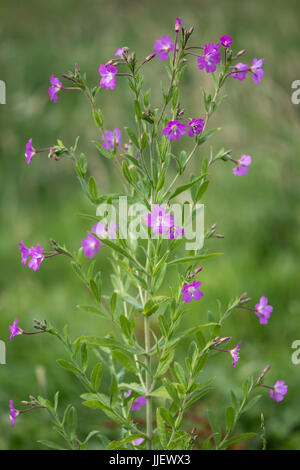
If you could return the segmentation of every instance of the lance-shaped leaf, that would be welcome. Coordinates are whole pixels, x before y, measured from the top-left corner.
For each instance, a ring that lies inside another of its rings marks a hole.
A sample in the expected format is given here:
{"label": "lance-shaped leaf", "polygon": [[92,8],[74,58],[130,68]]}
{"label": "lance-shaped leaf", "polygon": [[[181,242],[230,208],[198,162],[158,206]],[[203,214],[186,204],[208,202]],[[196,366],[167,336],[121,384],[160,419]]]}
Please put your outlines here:
{"label": "lance-shaped leaf", "polygon": [[211,254],[200,255],[184,257],[185,258],[179,258],[168,262],[167,264],[170,266],[178,264],[187,263],[192,263],[206,259],[218,256],[223,255],[223,253],[209,253]]}

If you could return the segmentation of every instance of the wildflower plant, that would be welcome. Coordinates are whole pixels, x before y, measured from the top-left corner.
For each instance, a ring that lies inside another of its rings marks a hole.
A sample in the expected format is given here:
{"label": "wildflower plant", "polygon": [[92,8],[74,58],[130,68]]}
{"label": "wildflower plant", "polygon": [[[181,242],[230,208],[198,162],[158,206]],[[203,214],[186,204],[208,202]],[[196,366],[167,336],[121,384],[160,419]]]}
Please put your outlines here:
{"label": "wildflower plant", "polygon": [[[226,346],[231,340],[231,336],[222,336],[225,321],[237,309],[249,310],[254,320],[267,325],[273,309],[264,295],[254,307],[249,307],[251,299],[244,293],[232,300],[217,320],[203,321],[201,302],[206,290],[205,263],[219,254],[209,252],[209,239],[221,237],[214,226],[204,232],[204,246],[190,250],[183,250],[186,233],[184,220],[176,221],[170,205],[172,200],[180,201],[183,195],[189,195],[192,221],[196,216],[198,206],[208,188],[211,166],[231,162],[234,170],[226,177],[245,176],[252,161],[249,155],[233,157],[233,151],[223,148],[207,157],[204,144],[220,129],[209,128],[210,119],[224,99],[223,86],[239,86],[232,78],[242,81],[251,74],[256,85],[263,77],[263,59],[253,59],[251,66],[238,62],[246,50],[235,53],[231,47],[233,42],[230,36],[224,34],[217,42],[201,45],[191,45],[193,28],[186,29],[177,17],[173,35],[164,35],[154,42],[153,52],[140,62],[128,47],[118,47],[111,60],[99,66],[98,84],[92,88],[76,64],[74,72],[63,73],[60,81],[54,74],[50,78],[49,98],[58,106],[64,92],[80,92],[89,100],[93,120],[99,133],[93,142],[101,158],[106,158],[121,171],[125,190],[119,193],[101,194],[94,177],[89,175],[87,157],[78,151],[78,139],[73,147],[67,147],[60,141],[48,148],[36,150],[31,137],[26,145],[26,160],[29,165],[45,151],[54,160],[68,159],[74,166],[80,185],[93,210],[84,216],[91,222],[85,238],[78,237],[78,246],[72,252],[51,238],[52,249],[48,251],[39,245],[27,249],[22,240],[19,245],[22,263],[35,271],[46,268],[46,259],[64,254],[94,301],[78,307],[87,314],[93,313],[113,324],[112,333],[103,337],[100,330],[93,336],[70,337],[66,326],[62,333],[47,321],[34,320],[34,331],[25,332],[16,318],[10,327],[11,337],[47,333],[59,338],[66,350],[67,358],[58,359],[59,366],[78,377],[83,405],[105,415],[119,425],[118,440],[108,443],[101,429],[92,430],[87,436],[82,436],[77,424],[75,406],[69,405],[63,413],[59,410],[59,393],[52,401],[47,398],[30,396],[29,401],[22,402],[26,409],[16,410],[12,399],[9,404],[12,424],[25,412],[38,408],[46,408],[62,441],[58,444],[47,441],[41,442],[53,448],[85,449],[90,439],[99,434],[106,449],[225,449],[235,442],[250,438],[256,434],[251,432],[235,435],[235,427],[241,415],[260,399],[255,390],[262,386],[270,390],[269,394],[276,402],[283,400],[288,388],[281,379],[272,386],[264,385],[264,379],[270,365],[256,378],[245,378],[240,397],[231,391],[231,403],[226,407],[224,423],[220,423],[213,410],[208,413],[211,433],[204,441],[195,429],[191,431],[184,422],[185,412],[200,401],[212,390],[213,378],[203,381],[201,371],[210,364],[210,356],[223,353],[224,367],[231,367],[234,375],[244,343],[249,341],[254,347],[252,338],[233,338],[232,347]],[[136,129],[125,127],[125,133],[117,127],[113,130],[107,130],[101,104],[101,93],[113,93],[120,80],[127,81],[132,98]],[[213,93],[202,90],[203,111],[191,117],[185,117],[180,85],[188,66],[198,68],[199,82],[204,73],[211,78]],[[135,238],[131,229],[127,237],[122,236],[120,224],[99,215],[99,205],[104,204],[117,210],[117,200],[125,197],[129,204],[138,204],[146,209],[137,217],[143,236]],[[162,105],[151,103],[151,90],[144,91],[142,71],[154,60],[165,63],[169,77],[168,89],[162,88]],[[102,273],[96,269],[96,258],[102,250],[112,265],[112,292],[102,292]],[[183,331],[180,325],[191,302],[199,307],[198,325]],[[184,177],[189,163],[196,154],[202,155],[196,176]],[[183,341],[190,343],[184,357],[177,357],[178,344]],[[110,388],[100,384],[103,369],[110,374]],[[136,411],[145,415],[145,426],[136,420]],[[145,333],[140,337],[137,326],[142,325]],[[188,150],[177,151],[180,145]]]}

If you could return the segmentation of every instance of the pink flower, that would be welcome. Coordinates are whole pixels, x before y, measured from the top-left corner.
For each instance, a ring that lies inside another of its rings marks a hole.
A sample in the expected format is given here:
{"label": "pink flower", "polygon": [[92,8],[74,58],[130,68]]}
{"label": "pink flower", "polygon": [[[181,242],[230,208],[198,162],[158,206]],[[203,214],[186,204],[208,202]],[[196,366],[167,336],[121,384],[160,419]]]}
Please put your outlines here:
{"label": "pink flower", "polygon": [[189,127],[188,134],[191,138],[192,137],[199,134],[203,131],[204,125],[205,123],[203,119],[191,119],[191,120],[188,124],[188,129]]}
{"label": "pink flower", "polygon": [[237,166],[233,168],[233,171],[234,175],[239,175],[239,176],[243,175],[248,174],[248,166],[252,163],[252,159],[251,156],[248,156],[243,154],[240,159],[236,161],[237,165]]}
{"label": "pink flower", "polygon": [[162,40],[159,40],[155,41],[153,50],[157,53],[157,58],[160,60],[167,60],[169,57],[169,52],[171,52],[172,53],[174,49],[174,45],[171,41],[170,37],[168,36],[163,35],[161,39]]}
{"label": "pink flower", "polygon": [[249,68],[247,64],[244,64],[240,62],[235,65],[231,74],[233,78],[242,81],[244,80],[249,70]]}
{"label": "pink flower", "polygon": [[12,427],[14,427],[15,421],[18,415],[19,415],[19,411],[15,409],[13,404],[13,400],[10,400],[9,402],[10,414],[10,418]]}
{"label": "pink flower", "polygon": [[30,163],[33,156],[37,153],[35,148],[32,145],[32,138],[30,138],[28,142],[26,144],[26,148],[25,155],[27,163],[28,164]]}
{"label": "pink flower", "polygon": [[270,305],[268,305],[268,298],[264,296],[262,296],[259,303],[255,305],[255,313],[259,318],[260,324],[267,324],[271,314],[273,311],[273,307]]}
{"label": "pink flower", "polygon": [[174,225],[173,222],[173,216],[170,214],[166,214],[166,212],[163,206],[155,205],[154,205],[152,209],[151,213],[148,213],[147,218],[147,225],[148,227],[152,227],[154,235],[155,234],[161,233],[159,234],[165,233],[168,229]]}
{"label": "pink flower", "polygon": [[175,32],[179,32],[181,25],[181,18],[179,17],[176,18],[175,27]]}
{"label": "pink flower", "polygon": [[200,300],[200,298],[204,296],[203,292],[199,291],[199,287],[203,284],[199,281],[194,280],[192,284],[188,284],[183,287],[182,292],[182,300],[187,303],[191,302],[192,300],[196,300],[196,301]]}
{"label": "pink flower", "polygon": [[262,64],[263,66],[264,59],[257,60],[259,59],[255,58],[254,58],[251,65],[250,69],[253,74],[253,80],[255,84],[258,84],[261,80],[264,74],[264,70],[262,68]]}
{"label": "pink flower", "polygon": [[217,50],[220,48],[220,44],[216,44],[210,43],[206,45],[205,46],[204,51],[204,55],[200,57],[197,59],[198,65],[199,70],[206,69],[207,74],[208,73],[213,72],[216,70],[216,66],[221,60],[221,52]]}
{"label": "pink flower", "polygon": [[10,340],[12,340],[12,338],[18,335],[22,335],[23,334],[23,330],[18,326],[18,318],[15,318],[13,325],[9,325],[9,329],[11,333]]}
{"label": "pink flower", "polygon": [[99,74],[101,75],[100,86],[105,87],[107,91],[109,89],[113,90],[115,88],[116,84],[116,80],[115,76],[117,73],[117,69],[115,66],[109,65],[105,65],[101,64],[99,68]]}
{"label": "pink flower", "polygon": [[112,220],[107,228],[103,223],[99,222],[95,225],[93,226],[91,231],[101,238],[105,238],[109,237],[110,239],[114,239],[116,238],[117,226]]}
{"label": "pink flower", "polygon": [[28,267],[32,269],[35,271],[39,269],[42,261],[43,261],[44,257],[43,253],[43,249],[38,243],[36,248],[32,246],[31,246],[29,250],[24,244],[22,240],[19,244],[22,260],[22,264],[26,265],[27,259],[29,257],[31,258],[29,262],[28,263]]}
{"label": "pink flower", "polygon": [[177,120],[172,120],[174,121],[169,121],[167,125],[162,131],[163,135],[165,135],[168,137],[170,141],[175,140],[180,140],[181,136],[185,134],[186,132],[186,125]]}
{"label": "pink flower", "polygon": [[144,442],[145,439],[143,438],[138,438],[134,440],[133,443],[137,446],[141,444],[143,442]]}
{"label": "pink flower", "polygon": [[283,400],[285,395],[287,394],[288,387],[283,380],[279,380],[281,381],[277,381],[274,386],[270,391],[270,397],[276,401],[277,402],[279,402]]}
{"label": "pink flower", "polygon": [[114,141],[116,141],[116,147],[119,147],[121,144],[121,135],[122,131],[120,129],[116,128],[115,127],[114,131],[105,131],[105,139],[103,135],[102,139],[102,143],[103,147],[107,150],[114,150]]}
{"label": "pink flower", "polygon": [[168,236],[170,239],[174,239],[181,238],[184,234],[184,230],[182,227],[173,225],[171,227],[166,230],[166,232]]}
{"label": "pink flower", "polygon": [[84,252],[84,255],[89,258],[92,258],[96,252],[99,252],[100,247],[103,243],[90,233],[87,234],[87,239],[82,239],[82,248]]}
{"label": "pink flower", "polygon": [[230,46],[232,42],[232,38],[230,36],[226,35],[223,36],[219,38],[221,39],[219,39],[221,44],[222,44],[222,46],[226,48],[230,47]]}
{"label": "pink flower", "polygon": [[146,404],[146,397],[142,396],[137,398],[136,399],[133,403],[130,409],[133,411],[135,410],[139,410],[142,406]]}
{"label": "pink flower", "polygon": [[123,55],[123,48],[117,48],[115,55],[116,56],[121,57],[122,59]]}
{"label": "pink flower", "polygon": [[54,76],[54,74],[52,74],[50,78],[50,81],[51,85],[48,90],[48,93],[50,97],[50,100],[55,102],[56,103],[58,98],[57,95],[58,92],[63,88],[62,85],[62,84],[59,79]]}
{"label": "pink flower", "polygon": [[241,342],[240,340],[239,342],[235,348],[231,350],[228,351],[232,357],[233,359],[233,367],[235,367],[237,362],[238,362],[239,358],[239,349]]}

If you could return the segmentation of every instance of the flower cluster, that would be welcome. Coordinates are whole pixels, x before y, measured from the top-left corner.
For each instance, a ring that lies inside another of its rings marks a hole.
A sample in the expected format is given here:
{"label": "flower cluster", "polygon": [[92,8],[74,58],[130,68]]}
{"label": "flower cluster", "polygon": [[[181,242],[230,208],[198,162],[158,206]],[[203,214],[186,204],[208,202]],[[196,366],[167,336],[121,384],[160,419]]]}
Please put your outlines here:
{"label": "flower cluster", "polygon": [[42,262],[44,260],[43,249],[38,243],[36,247],[36,248],[32,246],[29,248],[25,247],[25,246],[22,240],[19,244],[19,248],[21,252],[22,264],[26,265],[29,256],[30,260],[27,265],[30,268],[34,271],[38,270],[39,269]]}

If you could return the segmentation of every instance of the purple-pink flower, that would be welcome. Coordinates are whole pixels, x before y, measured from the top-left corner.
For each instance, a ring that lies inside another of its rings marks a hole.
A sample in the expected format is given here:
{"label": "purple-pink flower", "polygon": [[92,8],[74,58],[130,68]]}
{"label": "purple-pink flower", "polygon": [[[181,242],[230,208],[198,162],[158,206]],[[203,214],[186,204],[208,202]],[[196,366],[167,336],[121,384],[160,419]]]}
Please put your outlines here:
{"label": "purple-pink flower", "polygon": [[171,226],[171,227],[166,230],[166,235],[167,233],[168,238],[173,239],[182,238],[184,234],[184,230],[182,227],[174,225]]}
{"label": "purple-pink flower", "polygon": [[12,340],[15,336],[23,334],[23,330],[19,327],[18,322],[18,318],[15,318],[15,319],[12,325],[9,325],[9,329],[11,333],[10,340]]}
{"label": "purple-pink flower", "polygon": [[102,139],[102,143],[103,147],[107,150],[114,150],[114,141],[116,141],[116,147],[119,147],[121,144],[121,136],[122,132],[120,129],[116,128],[115,127],[114,131],[105,131],[105,138],[103,135]]}
{"label": "purple-pink flower", "polygon": [[279,402],[283,400],[285,395],[287,394],[288,387],[283,380],[279,380],[281,381],[277,381],[274,386],[270,391],[270,397],[276,401],[277,402]]}
{"label": "purple-pink flower", "polygon": [[114,222],[111,221],[108,226],[100,222],[99,222],[92,227],[91,231],[96,234],[99,238],[105,238],[109,237],[110,239],[114,239],[116,238],[117,226]]}
{"label": "purple-pink flower", "polygon": [[239,176],[243,175],[248,174],[248,166],[252,163],[252,159],[251,156],[246,156],[248,155],[243,154],[240,159],[236,161],[237,166],[233,168],[233,171],[234,175],[239,175]]}
{"label": "purple-pink flower", "polygon": [[159,234],[166,233],[167,230],[174,225],[173,220],[173,215],[169,214],[166,214],[166,212],[163,206],[155,205],[152,208],[152,209],[151,213],[148,213],[147,218],[147,225],[148,227],[152,227],[154,235],[155,234]]}
{"label": "purple-pink flower", "polygon": [[134,440],[133,443],[137,446],[141,444],[143,442],[144,442],[145,439],[143,438],[138,438]]}
{"label": "purple-pink flower", "polygon": [[100,247],[103,243],[90,233],[88,233],[86,239],[82,239],[82,248],[85,256],[89,258],[92,258],[96,252],[99,252]]}
{"label": "purple-pink flower", "polygon": [[15,409],[13,404],[13,400],[11,400],[9,401],[10,415],[9,414],[12,427],[14,427],[15,421],[18,415],[19,415],[19,411]]}
{"label": "purple-pink flower", "polygon": [[181,25],[181,18],[179,17],[176,18],[175,27],[175,32],[179,32]]}
{"label": "purple-pink flower", "polygon": [[146,397],[142,396],[137,398],[136,398],[132,405],[130,409],[133,411],[135,410],[139,410],[142,406],[146,404]]}
{"label": "purple-pink flower", "polygon": [[204,55],[200,57],[197,59],[198,65],[199,70],[206,69],[207,74],[208,73],[213,72],[216,70],[216,66],[221,60],[221,52],[218,50],[220,46],[220,44],[216,44],[210,43],[206,45],[205,46],[204,51]]}
{"label": "purple-pink flower", "polygon": [[191,302],[192,300],[196,300],[196,301],[200,300],[200,298],[204,296],[203,292],[199,291],[199,287],[203,284],[199,281],[194,280],[192,284],[188,284],[183,287],[182,292],[182,300],[187,303]]}
{"label": "purple-pink flower", "polygon": [[32,145],[32,138],[30,138],[26,144],[26,148],[25,155],[27,163],[28,165],[31,161],[31,160],[36,153],[37,153],[35,148]]}
{"label": "purple-pink flower", "polygon": [[22,264],[26,265],[27,259],[29,257],[31,258],[29,262],[28,263],[28,267],[32,269],[35,271],[39,269],[42,262],[44,258],[43,251],[43,249],[38,243],[36,248],[32,246],[29,248],[25,247],[25,246],[22,240],[19,244],[19,248],[21,252],[22,262]]}
{"label": "purple-pink flower", "polygon": [[255,313],[259,318],[260,324],[267,324],[271,314],[273,311],[273,307],[270,305],[268,305],[268,298],[264,296],[263,295],[260,299],[259,303],[255,305]]}
{"label": "purple-pink flower", "polygon": [[48,89],[48,93],[52,102],[53,100],[55,104],[56,103],[58,98],[57,95],[59,91],[63,88],[62,85],[62,84],[59,79],[54,76],[54,74],[52,74],[50,78],[50,81],[51,85]]}
{"label": "purple-pink flower", "polygon": [[115,56],[122,57],[123,57],[123,48],[117,48],[115,55]]}
{"label": "purple-pink flower", "polygon": [[225,36],[220,37],[220,40],[219,38],[221,45],[222,43],[222,46],[226,48],[230,47],[230,46],[232,42],[232,38],[228,35],[223,35]]}
{"label": "purple-pink flower", "polygon": [[237,362],[238,362],[239,358],[239,349],[241,342],[240,340],[239,342],[235,348],[231,350],[228,351],[232,357],[233,361],[233,367],[235,367]]}
{"label": "purple-pink flower", "polygon": [[163,135],[167,136],[168,137],[170,141],[175,140],[180,140],[181,136],[185,134],[186,132],[186,125],[177,120],[172,120],[174,121],[169,121],[167,125],[162,131]]}
{"label": "purple-pink flower", "polygon": [[100,86],[104,87],[107,91],[109,89],[113,90],[115,88],[116,84],[116,80],[115,76],[117,73],[117,69],[115,66],[111,65],[107,65],[101,64],[99,68],[99,73],[102,78],[101,78],[100,82]]}
{"label": "purple-pink flower", "polygon": [[197,119],[193,118],[195,119],[191,119],[188,124],[188,134],[190,137],[194,137],[195,135],[199,135],[203,130],[205,123],[203,119]]}
{"label": "purple-pink flower", "polygon": [[157,58],[160,60],[167,60],[169,56],[169,52],[171,52],[172,53],[174,49],[174,45],[171,41],[170,37],[168,36],[163,35],[161,39],[162,40],[159,40],[155,41],[153,50],[157,53]]}
{"label": "purple-pink flower", "polygon": [[262,64],[263,66],[264,59],[257,60],[259,59],[255,58],[254,58],[251,65],[250,69],[253,75],[253,80],[255,84],[258,84],[261,80],[264,74],[264,70],[262,68]]}
{"label": "purple-pink flower", "polygon": [[248,65],[241,62],[240,62],[235,65],[231,74],[233,78],[242,81],[244,80],[249,70],[249,66]]}

